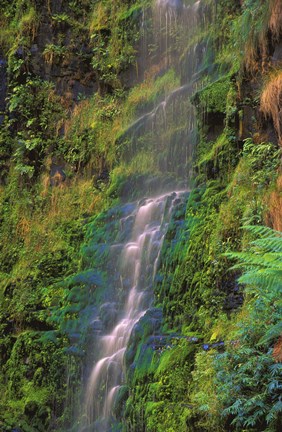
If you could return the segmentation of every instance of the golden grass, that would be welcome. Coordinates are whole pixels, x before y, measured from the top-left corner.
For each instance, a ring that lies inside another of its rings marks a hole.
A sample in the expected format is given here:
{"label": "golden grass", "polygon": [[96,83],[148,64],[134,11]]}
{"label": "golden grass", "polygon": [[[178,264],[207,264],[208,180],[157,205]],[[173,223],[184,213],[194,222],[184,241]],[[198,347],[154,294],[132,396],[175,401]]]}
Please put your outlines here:
{"label": "golden grass", "polygon": [[90,18],[89,26],[90,34],[101,30],[107,28],[109,19],[109,12],[108,7],[107,5],[100,2],[93,10],[92,14]]}
{"label": "golden grass", "polygon": [[[50,179],[47,174],[42,177],[41,187],[42,207],[32,211],[29,205],[23,203],[18,205],[15,215],[17,220],[16,227],[16,232],[17,238],[22,238],[24,245],[23,254],[21,254],[13,272],[18,277],[25,277],[27,271],[33,264],[35,259],[43,254],[69,247],[65,239],[65,226],[78,223],[83,218],[85,214],[94,215],[102,211],[106,204],[106,201],[101,192],[97,191],[93,186],[93,181],[80,178],[74,178],[68,182],[61,183],[58,187],[50,187]],[[8,237],[4,241],[12,241]]]}
{"label": "golden grass", "polygon": [[165,58],[163,58],[156,64],[151,65],[144,73],[144,80],[147,81],[151,81],[155,79],[156,79],[157,75],[161,73],[165,68],[166,67],[166,63]]}
{"label": "golden grass", "polygon": [[17,225],[17,230],[16,228],[17,235],[21,236],[24,240],[27,238],[30,232],[31,227],[31,223],[30,219],[24,216],[22,216],[19,221]]}
{"label": "golden grass", "polygon": [[[248,40],[246,44],[245,51],[245,63],[246,70],[250,73],[255,74],[259,71],[260,67],[260,63],[262,63],[263,70],[264,68],[265,70],[265,65],[267,62],[267,46],[265,40],[265,34],[263,33],[262,37],[259,38],[259,40],[258,44],[252,39]],[[260,50],[260,57],[258,54],[258,50]]]}
{"label": "golden grass", "polygon": [[264,88],[261,96],[260,105],[261,112],[264,114],[265,118],[272,118],[279,140],[279,143],[282,144],[282,123],[281,125],[282,117],[282,71],[270,75],[270,79],[266,84]]}
{"label": "golden grass", "polygon": [[23,15],[19,24],[19,29],[22,34],[30,34],[33,42],[36,36],[39,23],[39,16],[37,13],[36,9],[33,7],[31,7],[28,12],[24,15]]}
{"label": "golden grass", "polygon": [[282,33],[282,18],[281,20],[282,14],[282,1],[280,0],[272,0],[271,5],[271,9],[269,23],[269,30],[270,28],[272,34],[272,38],[277,41],[278,41]]}
{"label": "golden grass", "polygon": [[282,362],[282,335],[276,343],[273,350],[273,355],[274,359],[278,364],[278,362]]}
{"label": "golden grass", "polygon": [[[94,210],[99,211],[100,210],[97,199],[97,191],[94,190],[92,180],[87,180],[80,178],[74,178],[71,183],[62,182],[57,186],[49,187],[48,208],[46,211],[47,216],[46,219],[46,223],[50,223],[62,221],[68,219],[79,218],[84,213],[89,213]],[[93,204],[95,201],[95,207]]]}
{"label": "golden grass", "polygon": [[278,42],[282,34],[282,22],[281,18],[282,14],[282,0],[270,0],[269,3],[268,8],[261,30],[255,38],[250,36],[246,43],[245,54],[245,66],[247,71],[251,73],[257,73],[262,67],[262,71],[265,72],[269,69],[270,62],[269,61],[269,37],[268,33],[270,30],[272,43]]}
{"label": "golden grass", "polygon": [[31,6],[24,14],[20,14],[17,18],[17,22],[11,22],[5,17],[4,13],[0,11],[0,46],[8,53],[12,47],[16,48],[20,42],[22,35],[30,37],[33,42],[37,34],[39,23],[39,15],[34,7]]}
{"label": "golden grass", "polygon": [[[71,134],[73,125],[75,120],[78,119],[80,124],[84,124],[85,116],[86,114],[89,118],[90,102],[89,100],[84,100],[75,105],[75,106],[72,112],[71,118],[65,121],[64,128],[66,137],[67,137]],[[86,126],[87,127],[88,125],[88,121]],[[91,112],[92,114],[92,109]]]}
{"label": "golden grass", "polygon": [[282,231],[282,173],[278,178],[275,188],[270,194],[268,201],[268,213],[266,217],[266,221],[268,225],[272,226],[275,230]]}

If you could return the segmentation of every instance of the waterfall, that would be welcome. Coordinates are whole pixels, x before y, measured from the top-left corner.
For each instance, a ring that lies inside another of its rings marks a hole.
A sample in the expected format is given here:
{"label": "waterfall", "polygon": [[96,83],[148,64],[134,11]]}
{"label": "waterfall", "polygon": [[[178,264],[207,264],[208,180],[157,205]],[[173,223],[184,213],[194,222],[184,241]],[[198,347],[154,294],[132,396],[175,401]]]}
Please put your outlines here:
{"label": "waterfall", "polygon": [[180,0],[155,0],[147,20],[152,22],[153,29],[150,42],[146,31],[143,38],[149,45],[154,47],[153,53],[147,53],[147,57],[142,55],[143,66],[145,70],[157,70],[158,77],[163,77],[167,71],[173,70],[179,79],[179,86],[166,92],[155,100],[151,109],[140,113],[140,116],[125,128],[119,139],[119,143],[123,149],[122,157],[128,163],[138,151],[142,150],[151,152],[161,172],[169,173],[183,179],[189,184],[192,176],[192,168],[194,152],[197,140],[195,107],[190,103],[190,97],[195,91],[199,83],[200,68],[205,54],[205,46],[201,43],[192,43],[197,28],[200,27],[201,5],[199,1],[186,5]]}
{"label": "waterfall", "polygon": [[[156,197],[139,201],[133,211],[120,221],[120,226],[127,230],[126,221],[133,221],[130,233],[125,236],[129,237],[122,246],[118,258],[116,254],[118,243],[114,243],[111,248],[115,255],[118,262],[117,271],[119,275],[120,285],[117,290],[121,289],[125,298],[125,304],[118,320],[111,332],[100,337],[98,358],[94,365],[87,385],[84,408],[84,414],[86,425],[81,429],[99,432],[113,431],[112,426],[115,422],[113,416],[113,406],[115,398],[124,379],[124,355],[131,332],[134,326],[145,313],[148,308],[152,305],[154,296],[152,290],[158,264],[162,243],[168,227],[172,210],[181,197],[185,197],[185,192],[173,192]],[[121,232],[118,238],[123,237],[125,232]]]}
{"label": "waterfall", "polygon": [[[111,432],[120,430],[115,419],[114,405],[120,389],[125,380],[124,357],[132,330],[154,301],[153,287],[163,243],[175,203],[182,199],[184,204],[187,192],[172,192],[171,184],[162,195],[145,198],[134,204],[129,205],[129,210],[120,220],[120,229],[115,241],[110,246],[109,260],[114,263],[114,287],[117,298],[113,301],[118,304],[116,316],[95,339],[94,354],[92,360],[93,366],[87,379],[79,431],[84,432]],[[156,0],[151,10],[151,15],[156,48],[153,58],[147,58],[148,65],[156,64],[163,69],[162,73],[172,68],[180,75],[180,85],[155,102],[154,106],[129,125],[121,136],[120,141],[130,142],[130,146],[125,147],[123,159],[128,160],[145,145],[151,145],[152,157],[159,161],[159,169],[163,173],[185,181],[187,189],[189,184],[195,140],[195,111],[189,99],[197,87],[197,72],[203,56],[204,49],[193,48],[185,49],[193,32],[198,24],[199,1],[186,5],[180,0]],[[112,298],[108,302],[100,307],[100,314],[104,307],[112,308]],[[146,12],[142,18],[142,27],[145,28]],[[148,42],[149,36],[145,35],[142,42],[144,52],[144,39]],[[94,319],[100,321],[99,312]],[[148,136],[154,137],[149,144]]]}

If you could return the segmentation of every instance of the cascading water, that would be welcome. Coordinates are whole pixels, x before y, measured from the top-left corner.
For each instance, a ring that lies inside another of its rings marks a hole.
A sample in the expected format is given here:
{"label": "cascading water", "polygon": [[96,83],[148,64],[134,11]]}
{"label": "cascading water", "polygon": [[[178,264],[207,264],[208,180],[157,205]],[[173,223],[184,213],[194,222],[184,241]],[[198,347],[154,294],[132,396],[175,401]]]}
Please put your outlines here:
{"label": "cascading water", "polygon": [[[87,386],[85,402],[85,419],[89,426],[87,430],[98,432],[111,431],[115,422],[113,418],[113,403],[124,378],[123,363],[124,355],[131,332],[134,326],[143,315],[153,302],[153,295],[152,290],[162,244],[170,219],[171,213],[176,201],[185,196],[185,192],[172,192],[156,198],[146,199],[137,203],[136,207],[125,219],[133,221],[131,232],[128,236],[128,240],[123,244],[118,260],[119,264],[117,269],[120,277],[120,286],[115,289],[122,289],[126,298],[125,305],[118,321],[110,333],[101,337],[99,347],[99,359],[94,366]],[[120,244],[112,244],[111,249],[115,254]],[[121,227],[127,223],[121,218]]]}
{"label": "cascading water", "polygon": [[[103,432],[119,430],[113,411],[115,400],[125,379],[124,366],[124,357],[131,333],[135,325],[153,303],[153,287],[163,240],[166,234],[172,210],[181,197],[185,198],[187,194],[179,192],[169,192],[154,198],[145,198],[134,205],[130,205],[130,211],[120,219],[120,229],[115,241],[111,244],[109,258],[115,264],[113,281],[117,295],[114,301],[119,304],[117,316],[112,323],[112,328],[107,331],[99,331],[95,339],[94,365],[87,380],[83,410],[80,420],[79,432]],[[180,75],[180,85],[160,99],[156,101],[155,105],[127,127],[120,139],[121,141],[130,142],[130,146],[124,146],[124,160],[128,160],[145,146],[145,151],[151,151],[162,173],[171,175],[188,183],[195,140],[195,113],[189,98],[197,86],[197,70],[203,55],[203,48],[200,54],[196,48],[191,49],[188,42],[198,22],[199,1],[195,2],[191,1],[186,5],[180,0],[156,0],[151,14],[154,30],[154,39],[157,46],[154,53],[154,61],[149,58],[148,63],[158,65],[161,74],[172,68]],[[143,13],[142,28],[146,19],[146,13]],[[172,190],[171,184],[165,190]],[[101,318],[95,314],[95,321]],[[182,61],[178,60],[182,52]],[[143,40],[149,41],[147,35]]]}
{"label": "cascading water", "polygon": [[[179,78],[179,86],[156,98],[151,109],[144,112],[131,124],[126,126],[124,132],[119,139],[124,149],[123,157],[126,162],[130,161],[139,150],[152,153],[157,167],[163,172],[170,173],[184,179],[188,184],[191,177],[191,169],[196,140],[196,123],[195,108],[190,101],[190,97],[197,88],[199,80],[199,70],[206,48],[201,44],[191,44],[195,31],[200,24],[201,8],[200,2],[190,2],[186,5],[180,0],[156,0],[150,13],[147,12],[153,24],[153,30],[150,43],[154,48],[153,53],[142,59],[147,65],[146,70],[152,69],[157,71],[157,77],[163,77],[168,71]],[[148,35],[143,37],[148,43]]]}

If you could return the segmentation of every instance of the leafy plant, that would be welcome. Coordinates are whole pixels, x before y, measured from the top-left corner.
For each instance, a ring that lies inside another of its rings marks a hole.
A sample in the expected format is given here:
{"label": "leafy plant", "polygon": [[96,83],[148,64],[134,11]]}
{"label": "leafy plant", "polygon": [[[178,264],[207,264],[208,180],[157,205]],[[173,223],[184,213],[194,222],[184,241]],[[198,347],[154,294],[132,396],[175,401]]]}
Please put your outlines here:
{"label": "leafy plant", "polygon": [[52,44],[47,44],[42,54],[44,59],[47,63],[51,65],[55,62],[57,62],[61,59],[62,59],[66,56],[67,50],[65,46],[63,46]]}
{"label": "leafy plant", "polygon": [[255,144],[251,138],[249,138],[244,141],[243,154],[243,158],[247,159],[249,165],[251,169],[251,178],[254,185],[262,187],[269,184],[278,173],[278,169],[280,165],[281,150],[272,143],[263,143]]}

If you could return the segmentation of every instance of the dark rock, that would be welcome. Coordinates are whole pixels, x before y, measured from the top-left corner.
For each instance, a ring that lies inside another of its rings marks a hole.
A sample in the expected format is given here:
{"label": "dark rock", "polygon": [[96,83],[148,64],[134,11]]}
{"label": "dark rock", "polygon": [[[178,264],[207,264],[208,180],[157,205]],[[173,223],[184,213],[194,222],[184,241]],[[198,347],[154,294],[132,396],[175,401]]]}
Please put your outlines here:
{"label": "dark rock", "polygon": [[110,174],[109,175],[109,170],[105,168],[106,169],[103,169],[101,173],[100,173],[98,177],[96,177],[94,185],[99,189],[101,189],[101,185],[108,182]]}
{"label": "dark rock", "polygon": [[24,409],[25,414],[30,418],[32,418],[36,415],[38,410],[38,406],[37,402],[33,401],[27,402]]}
{"label": "dark rock", "polygon": [[79,348],[75,346],[72,346],[70,347],[65,350],[66,354],[76,357],[81,358],[85,356],[85,352],[81,349],[79,349]]}
{"label": "dark rock", "polygon": [[147,310],[145,314],[133,328],[131,337],[134,339],[140,339],[156,333],[161,330],[160,329],[162,324],[163,313],[162,315],[162,310],[158,308],[152,308]]}
{"label": "dark rock", "polygon": [[272,58],[272,62],[276,65],[280,64],[282,61],[282,42],[281,42],[275,46],[275,49]]}
{"label": "dark rock", "polygon": [[19,47],[16,51],[16,53],[15,53],[18,58],[22,58],[24,55],[24,49],[23,47]]}
{"label": "dark rock", "polygon": [[206,115],[206,123],[208,126],[207,137],[207,141],[214,141],[220,136],[224,129],[225,125],[224,120],[225,122],[225,114],[223,113],[215,112],[211,112]]}
{"label": "dark rock", "polygon": [[50,174],[50,185],[53,187],[58,186],[65,181],[66,177],[66,175],[64,171],[62,166],[54,164],[51,165]]}
{"label": "dark rock", "polygon": [[93,333],[97,333],[101,331],[103,329],[103,325],[101,321],[102,320],[96,319],[90,324],[90,326],[89,327]]}
{"label": "dark rock", "polygon": [[116,322],[118,314],[118,307],[117,303],[111,303],[109,302],[102,305],[101,304],[99,316],[102,323],[105,329],[108,330],[113,327],[113,326]]}
{"label": "dark rock", "polygon": [[30,50],[32,54],[39,52],[38,51],[38,45],[36,44],[34,44],[32,45]]}
{"label": "dark rock", "polygon": [[250,106],[243,106],[242,109],[243,113],[243,117],[241,126],[240,131],[240,139],[243,140],[250,137],[254,133],[255,129],[255,109]]}
{"label": "dark rock", "polygon": [[90,269],[80,273],[74,276],[73,281],[74,284],[85,284],[89,286],[92,285],[96,286],[97,285],[101,285],[102,283],[101,275],[98,273],[97,273]]}
{"label": "dark rock", "polygon": [[69,339],[71,343],[76,343],[81,339],[81,335],[82,334],[73,332],[69,334]]}
{"label": "dark rock", "polygon": [[225,291],[227,294],[224,304],[224,309],[227,311],[233,311],[235,310],[242,305],[243,301],[243,295],[240,287],[236,281],[235,283],[232,279],[228,284],[228,281],[226,282]]}
{"label": "dark rock", "polygon": [[125,242],[129,237],[131,235],[135,220],[135,217],[132,215],[130,215],[120,220],[120,239],[118,240]]}
{"label": "dark rock", "polygon": [[126,400],[128,399],[129,393],[129,387],[125,385],[124,385],[119,388],[114,405],[114,409],[113,409],[115,416],[119,419],[121,419],[125,408]]}
{"label": "dark rock", "polygon": [[[128,370],[133,368],[132,363],[133,365],[134,360],[137,350],[138,345],[142,343],[140,354],[145,352],[147,349],[154,350],[160,346],[160,342],[164,336],[159,335],[161,329],[162,321],[162,310],[158,308],[150,308],[134,327],[131,334],[127,349],[125,356],[125,360],[126,364]],[[163,342],[164,346],[166,342]]]}
{"label": "dark rock", "polygon": [[217,348],[224,347],[225,343],[223,341],[219,341],[221,342],[218,342],[210,344],[203,344],[202,347],[204,351],[209,351],[211,349]]}

